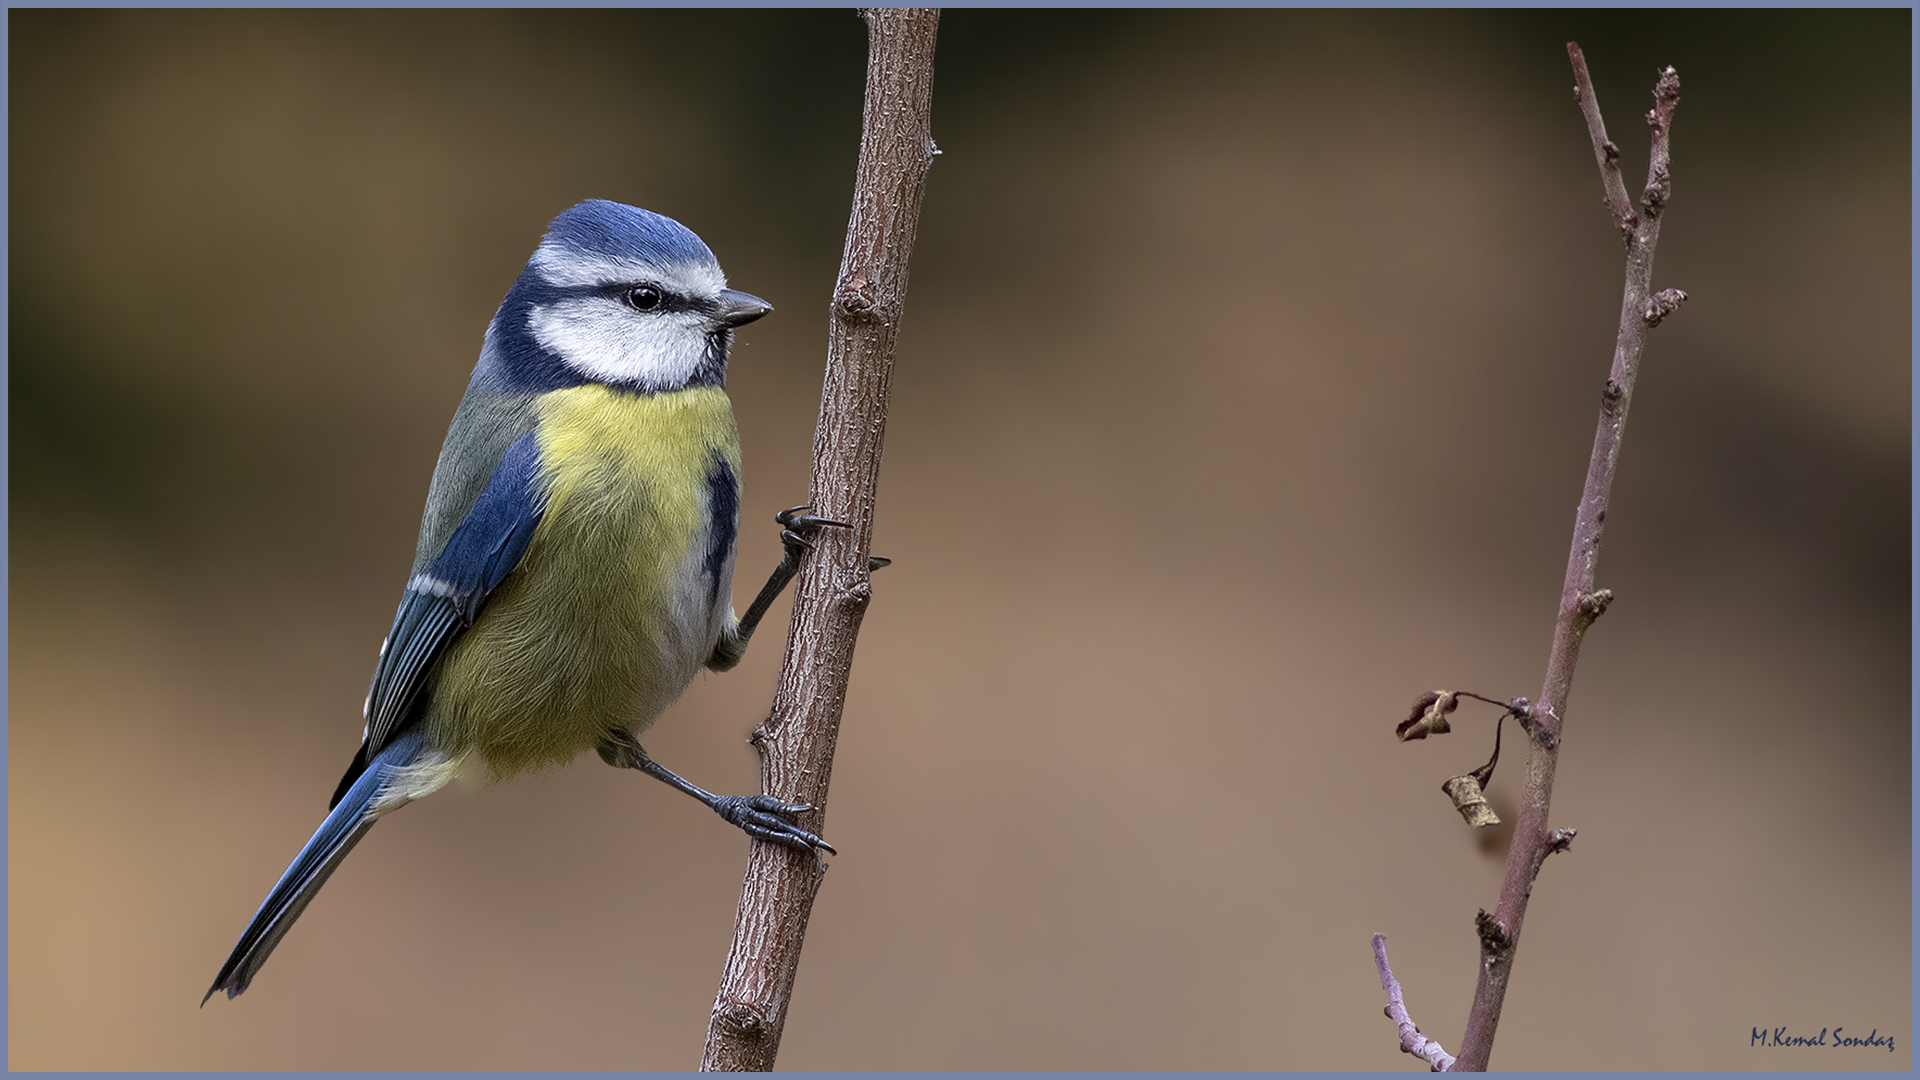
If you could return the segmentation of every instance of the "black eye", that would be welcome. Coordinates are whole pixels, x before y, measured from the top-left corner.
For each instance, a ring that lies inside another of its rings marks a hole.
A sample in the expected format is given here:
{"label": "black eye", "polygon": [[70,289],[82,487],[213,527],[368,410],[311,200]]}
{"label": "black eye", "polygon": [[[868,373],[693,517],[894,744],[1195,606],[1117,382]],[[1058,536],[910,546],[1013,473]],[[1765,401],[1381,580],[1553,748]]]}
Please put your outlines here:
{"label": "black eye", "polygon": [[642,285],[633,288],[626,295],[627,302],[634,308],[641,311],[649,311],[657,309],[662,303],[665,295],[658,288],[648,285]]}

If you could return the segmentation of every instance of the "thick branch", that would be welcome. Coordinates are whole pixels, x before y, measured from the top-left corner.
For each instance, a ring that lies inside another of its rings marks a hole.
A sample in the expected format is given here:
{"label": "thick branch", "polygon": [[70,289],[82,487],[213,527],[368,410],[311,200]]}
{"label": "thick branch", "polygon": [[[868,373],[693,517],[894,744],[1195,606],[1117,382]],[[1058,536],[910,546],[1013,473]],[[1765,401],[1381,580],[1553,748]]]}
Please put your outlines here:
{"label": "thick branch", "polygon": [[[1662,215],[1671,192],[1669,133],[1680,86],[1671,66],[1660,74],[1648,119],[1652,129],[1652,154],[1642,210],[1628,234],[1625,284],[1615,354],[1604,392],[1586,480],[1577,516],[1552,647],[1542,692],[1525,727],[1530,736],[1526,780],[1497,910],[1480,916],[1481,957],[1476,993],[1455,1071],[1482,1071],[1487,1067],[1531,890],[1548,853],[1566,848],[1571,830],[1548,831],[1549,808],[1567,704],[1583,635],[1612,599],[1612,593],[1594,588],[1597,559],[1633,388],[1654,308],[1677,306],[1678,300],[1655,301],[1649,284]],[[1577,94],[1596,147],[1596,156],[1616,221],[1621,221],[1624,193],[1614,152],[1606,139],[1584,60],[1576,44],[1568,46],[1578,85]]]}
{"label": "thick branch", "polygon": [[[751,739],[762,755],[762,791],[816,807],[801,823],[821,834],[832,763],[858,630],[870,596],[868,560],[894,353],[925,182],[935,148],[930,136],[930,106],[937,9],[862,11],[870,33],[862,139],[852,210],[839,278],[832,297],[827,367],[815,443],[809,501],[820,515],[852,526],[821,531],[799,574],[787,647],[773,706]],[[771,1070],[775,1060],[814,897],[825,875],[825,863],[813,853],[756,841],[752,845],[733,937],[713,1010],[701,1066],[704,1071]]]}

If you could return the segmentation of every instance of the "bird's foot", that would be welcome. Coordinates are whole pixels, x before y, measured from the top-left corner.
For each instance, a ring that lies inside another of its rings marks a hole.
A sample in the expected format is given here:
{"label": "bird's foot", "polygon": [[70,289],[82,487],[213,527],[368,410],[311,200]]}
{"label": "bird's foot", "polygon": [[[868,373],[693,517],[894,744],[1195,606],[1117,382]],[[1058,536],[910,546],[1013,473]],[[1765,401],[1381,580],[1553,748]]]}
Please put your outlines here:
{"label": "bird's foot", "polygon": [[812,805],[787,803],[770,796],[717,796],[710,805],[719,816],[740,828],[754,838],[804,850],[820,849],[837,855],[834,848],[817,835],[800,827],[792,818],[813,809]]}
{"label": "bird's foot", "polygon": [[813,507],[804,504],[779,512],[775,517],[776,523],[783,527],[780,538],[784,548],[784,563],[797,568],[799,558],[802,552],[812,548],[811,538],[823,527],[849,527],[846,523],[817,516],[812,513]]}
{"label": "bird's foot", "polygon": [[[800,554],[812,547],[811,538],[823,527],[849,527],[846,523],[813,515],[811,505],[800,505],[776,514],[775,521],[783,527],[780,536],[784,549],[783,564],[790,569],[797,569]],[[869,574],[891,564],[891,558],[870,555],[868,568]]]}

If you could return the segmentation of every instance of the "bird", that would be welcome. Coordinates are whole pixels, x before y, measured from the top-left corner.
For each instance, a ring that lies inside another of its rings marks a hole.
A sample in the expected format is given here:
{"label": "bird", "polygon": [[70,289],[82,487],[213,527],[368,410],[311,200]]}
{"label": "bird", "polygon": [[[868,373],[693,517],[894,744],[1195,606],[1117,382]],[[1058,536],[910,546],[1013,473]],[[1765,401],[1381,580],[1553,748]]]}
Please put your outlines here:
{"label": "bird", "polygon": [[768,607],[792,578],[818,529],[845,526],[800,505],[778,513],[783,558],[742,617],[731,606],[741,498],[740,445],[725,382],[734,332],[773,310],[766,300],[731,288],[709,246],[673,218],[622,203],[589,198],[555,217],[485,329],[481,352],[432,474],[413,564],[371,680],[362,743],[333,793],[328,815],[261,904],[204,997],[240,995],[333,872],[378,819],[445,786],[469,760],[483,761],[494,779],[562,764],[591,748],[609,765],[642,771],[697,799],[753,838],[815,852],[835,849],[795,820],[813,807],[768,796],[715,796],[651,760],[638,739],[702,670],[734,668]]}

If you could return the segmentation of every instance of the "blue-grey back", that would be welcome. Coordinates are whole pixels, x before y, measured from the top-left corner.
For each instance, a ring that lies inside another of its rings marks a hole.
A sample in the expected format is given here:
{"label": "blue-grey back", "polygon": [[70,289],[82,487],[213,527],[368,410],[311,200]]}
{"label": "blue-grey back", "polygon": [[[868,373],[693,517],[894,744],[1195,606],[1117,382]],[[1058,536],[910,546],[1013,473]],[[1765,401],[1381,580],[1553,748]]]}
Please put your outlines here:
{"label": "blue-grey back", "polygon": [[535,428],[534,393],[503,390],[477,371],[453,417],[430,485],[411,574],[421,574],[435,559],[474,505],[513,443]]}

